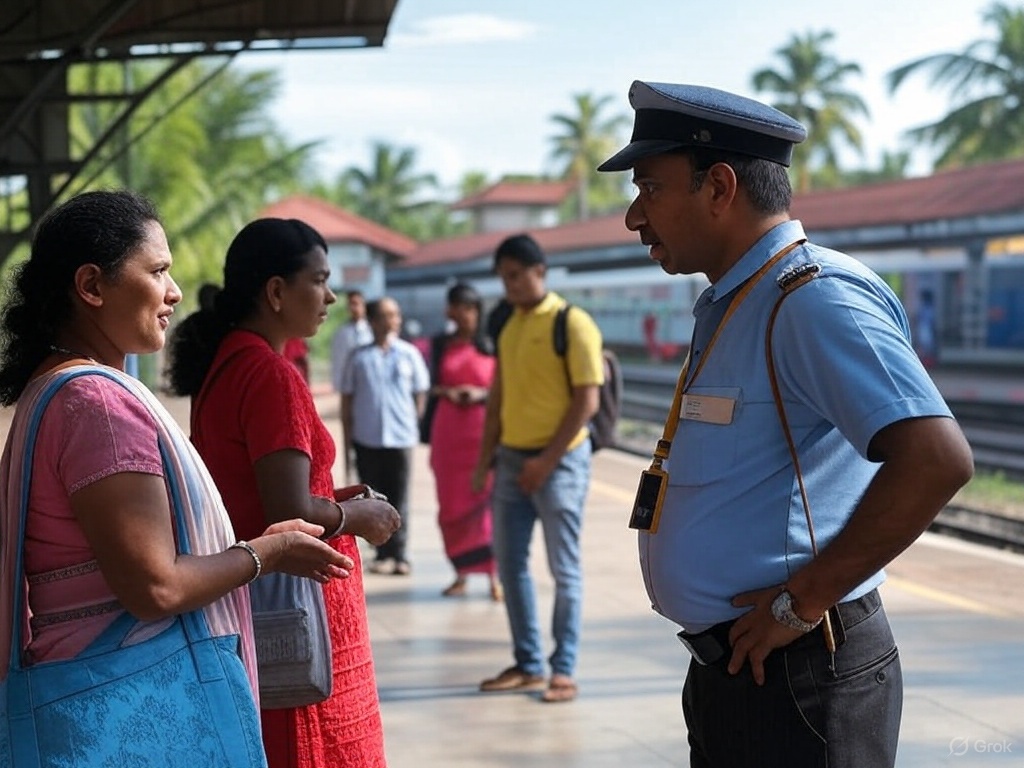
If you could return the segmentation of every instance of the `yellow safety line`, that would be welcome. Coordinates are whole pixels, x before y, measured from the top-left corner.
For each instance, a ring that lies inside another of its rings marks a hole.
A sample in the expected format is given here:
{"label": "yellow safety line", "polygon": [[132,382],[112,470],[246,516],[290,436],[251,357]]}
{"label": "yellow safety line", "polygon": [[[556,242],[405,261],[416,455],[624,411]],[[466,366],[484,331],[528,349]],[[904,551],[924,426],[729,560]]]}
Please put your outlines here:
{"label": "yellow safety line", "polygon": [[888,576],[885,583],[892,586],[920,597],[976,613],[1007,618],[1017,616],[1018,614],[967,598],[897,577]]}

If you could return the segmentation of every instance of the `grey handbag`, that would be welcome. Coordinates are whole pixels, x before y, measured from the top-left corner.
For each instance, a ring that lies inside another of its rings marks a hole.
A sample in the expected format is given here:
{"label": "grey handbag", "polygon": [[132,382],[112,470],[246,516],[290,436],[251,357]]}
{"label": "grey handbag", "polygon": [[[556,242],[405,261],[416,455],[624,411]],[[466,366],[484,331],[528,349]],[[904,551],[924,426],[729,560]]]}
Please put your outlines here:
{"label": "grey handbag", "polygon": [[300,708],[329,698],[332,688],[331,644],[321,584],[308,579],[279,573],[272,573],[260,577],[250,585],[250,591],[257,658],[261,709]]}

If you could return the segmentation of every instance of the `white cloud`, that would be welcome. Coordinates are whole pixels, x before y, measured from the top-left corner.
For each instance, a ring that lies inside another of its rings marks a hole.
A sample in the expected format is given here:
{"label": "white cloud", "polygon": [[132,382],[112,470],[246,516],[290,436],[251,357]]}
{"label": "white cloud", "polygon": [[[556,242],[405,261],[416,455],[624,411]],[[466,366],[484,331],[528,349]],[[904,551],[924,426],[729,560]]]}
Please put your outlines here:
{"label": "white cloud", "polygon": [[388,37],[388,46],[395,49],[418,46],[447,46],[455,44],[475,44],[493,42],[516,42],[531,39],[538,29],[535,24],[483,14],[455,14],[424,19],[411,25],[408,30],[396,30]]}

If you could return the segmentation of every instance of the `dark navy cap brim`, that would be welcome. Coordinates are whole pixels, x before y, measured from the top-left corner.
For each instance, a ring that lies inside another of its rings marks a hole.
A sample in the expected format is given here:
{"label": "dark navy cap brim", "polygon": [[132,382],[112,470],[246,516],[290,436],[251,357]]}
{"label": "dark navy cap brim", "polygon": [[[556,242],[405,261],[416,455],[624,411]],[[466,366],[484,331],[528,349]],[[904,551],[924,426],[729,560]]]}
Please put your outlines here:
{"label": "dark navy cap brim", "polygon": [[635,80],[629,91],[630,104],[635,110],[634,126],[630,142],[625,148],[598,167],[598,171],[618,171],[630,168],[637,160],[652,155],[687,147],[753,157],[790,166],[794,145],[804,140],[807,134],[803,125],[774,107],[734,94],[708,87],[682,84],[650,83]]}
{"label": "dark navy cap brim", "polygon": [[599,172],[621,171],[631,169],[637,160],[650,156],[659,154],[682,148],[687,145],[683,142],[678,141],[649,139],[633,141],[617,153],[597,167]]}

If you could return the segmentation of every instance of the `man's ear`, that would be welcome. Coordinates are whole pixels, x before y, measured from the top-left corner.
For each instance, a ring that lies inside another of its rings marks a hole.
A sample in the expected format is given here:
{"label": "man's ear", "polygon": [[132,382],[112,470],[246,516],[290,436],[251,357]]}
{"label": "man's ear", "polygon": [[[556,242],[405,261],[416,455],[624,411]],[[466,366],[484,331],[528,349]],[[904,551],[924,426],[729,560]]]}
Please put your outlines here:
{"label": "man's ear", "polygon": [[103,302],[101,281],[102,272],[98,266],[90,263],[82,265],[75,271],[73,281],[73,288],[77,296],[87,305],[97,307],[102,306]]}
{"label": "man's ear", "polygon": [[714,212],[719,213],[728,208],[736,197],[738,186],[738,181],[734,169],[728,164],[719,162],[711,166],[706,173],[704,184],[710,193],[710,204]]}

